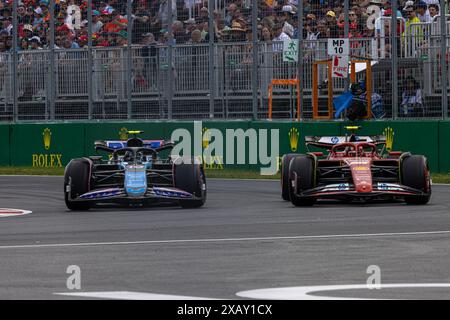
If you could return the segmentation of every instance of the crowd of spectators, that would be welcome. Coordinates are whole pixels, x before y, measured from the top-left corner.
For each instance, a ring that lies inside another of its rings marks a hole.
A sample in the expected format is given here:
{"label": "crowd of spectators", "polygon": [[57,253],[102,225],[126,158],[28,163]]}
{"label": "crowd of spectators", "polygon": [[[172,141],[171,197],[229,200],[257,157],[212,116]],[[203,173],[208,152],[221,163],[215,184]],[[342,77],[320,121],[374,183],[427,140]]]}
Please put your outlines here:
{"label": "crowd of spectators", "polygon": [[[92,45],[99,47],[126,46],[128,42],[128,24],[132,23],[132,43],[149,45],[158,43],[165,44],[171,42],[177,44],[209,42],[208,0],[134,0],[132,4],[132,17],[127,17],[127,0],[92,0]],[[374,36],[377,26],[371,18],[373,5],[379,7],[382,16],[388,17],[392,14],[390,0],[349,0],[349,35],[344,35],[344,5],[342,0],[303,0],[304,20],[303,38],[311,40],[333,37],[365,38]],[[86,47],[88,43],[88,0],[54,0],[55,48],[73,49]],[[257,28],[260,41],[284,40],[290,38],[298,38],[298,0],[257,0],[258,8]],[[50,31],[51,27],[50,0],[18,0],[18,50],[36,49],[49,49],[51,40]],[[251,37],[252,27],[251,6],[252,0],[221,0],[222,9],[213,11],[214,31],[214,41],[248,41]],[[440,11],[439,0],[426,0],[406,1],[400,0],[397,16],[405,19],[406,23],[421,22],[430,22]],[[13,0],[0,0],[0,52],[12,50],[13,20],[12,16]],[[169,28],[169,8],[168,1],[172,4],[172,24]]]}

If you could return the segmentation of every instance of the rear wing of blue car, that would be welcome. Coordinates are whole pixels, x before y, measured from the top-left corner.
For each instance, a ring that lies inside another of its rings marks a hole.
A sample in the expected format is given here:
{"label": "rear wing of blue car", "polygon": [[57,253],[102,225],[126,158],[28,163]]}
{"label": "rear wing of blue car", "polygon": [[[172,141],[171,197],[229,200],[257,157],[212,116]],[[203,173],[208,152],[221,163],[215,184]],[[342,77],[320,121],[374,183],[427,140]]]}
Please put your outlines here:
{"label": "rear wing of blue car", "polygon": [[144,140],[133,138],[126,141],[118,140],[101,140],[95,141],[94,145],[96,150],[101,150],[112,153],[116,153],[131,147],[137,147],[150,150],[154,152],[158,153],[162,151],[172,149],[175,143],[169,141],[161,140]]}
{"label": "rear wing of blue car", "polygon": [[[102,145],[115,150],[128,147],[127,142],[128,141],[113,140],[109,140],[107,141],[97,141],[96,140],[95,145]],[[166,144],[167,143],[163,140],[142,140],[143,144],[143,147],[146,148],[156,149]]]}

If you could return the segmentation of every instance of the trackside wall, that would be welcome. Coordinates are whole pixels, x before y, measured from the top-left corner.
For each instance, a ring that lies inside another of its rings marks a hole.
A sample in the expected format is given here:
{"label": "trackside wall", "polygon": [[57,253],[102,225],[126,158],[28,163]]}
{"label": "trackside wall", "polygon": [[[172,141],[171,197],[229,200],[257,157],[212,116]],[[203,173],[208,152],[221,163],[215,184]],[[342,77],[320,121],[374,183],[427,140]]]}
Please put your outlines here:
{"label": "trackside wall", "polygon": [[[246,139],[244,145],[246,152],[246,164],[237,164],[236,152],[238,141],[234,140],[235,160],[233,165],[225,164],[226,154],[226,147],[220,155],[205,159],[206,170],[221,170],[229,168],[240,169],[256,169],[260,168],[260,163],[249,164],[248,150],[252,147],[259,151],[263,142],[260,135],[261,129],[265,129],[268,137],[267,146],[270,155],[272,148],[269,137],[277,130],[280,156],[286,153],[306,153],[304,143],[306,135],[343,135],[347,132],[344,127],[349,123],[341,122],[299,122],[277,121],[206,121],[194,123],[193,121],[158,121],[132,122],[77,123],[45,123],[23,124],[0,124],[0,142],[2,146],[0,153],[0,166],[57,167],[65,166],[73,158],[96,154],[93,147],[95,140],[118,140],[127,138],[126,130],[142,130],[146,132],[140,136],[146,139],[171,139],[172,133],[177,129],[184,129],[190,132],[192,139],[201,145],[203,150],[215,140],[206,143],[203,135],[207,129],[218,129],[226,140],[227,129],[235,130],[240,129],[246,132],[256,131],[256,140],[250,141]],[[388,147],[397,151],[410,151],[416,154],[423,154],[428,157],[431,170],[435,172],[450,172],[450,121],[372,121],[362,123],[362,128],[358,133],[370,135],[383,134],[388,135]],[[225,145],[231,141],[223,141]]]}
{"label": "trackside wall", "polygon": [[11,164],[10,161],[10,126],[8,125],[1,124],[0,127],[0,166],[8,166]]}

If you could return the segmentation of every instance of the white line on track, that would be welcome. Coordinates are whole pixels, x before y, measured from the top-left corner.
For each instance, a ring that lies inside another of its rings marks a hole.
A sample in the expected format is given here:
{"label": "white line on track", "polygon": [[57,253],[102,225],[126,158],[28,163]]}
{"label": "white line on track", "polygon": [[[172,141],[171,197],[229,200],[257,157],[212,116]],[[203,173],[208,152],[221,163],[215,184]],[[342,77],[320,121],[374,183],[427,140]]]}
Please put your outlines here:
{"label": "white line on track", "polygon": [[72,296],[76,297],[87,298],[115,299],[132,300],[216,300],[211,298],[188,296],[174,295],[160,294],[140,292],[120,291],[106,291],[104,292],[81,292],[53,293],[56,295]]}
{"label": "white line on track", "polygon": [[[236,292],[236,296],[243,298],[259,299],[282,300],[373,300],[368,298],[346,297],[326,296],[324,295],[318,296],[319,292],[349,290],[370,290],[367,284],[352,284],[348,285],[340,285],[318,286],[295,287],[260,289]],[[392,284],[380,284],[380,289],[372,289],[373,292],[382,292],[380,290],[385,289],[410,288],[450,288],[450,283],[394,283]]]}
{"label": "white line on track", "polygon": [[410,232],[388,233],[358,234],[317,235],[305,236],[290,236],[268,237],[235,238],[185,239],[163,240],[131,241],[105,242],[75,243],[35,244],[13,245],[6,245],[0,246],[0,249],[15,249],[38,248],[80,247],[93,246],[135,245],[169,244],[203,243],[243,242],[248,241],[274,241],[297,240],[321,240],[334,239],[357,238],[399,237],[406,236],[440,235],[450,234],[450,230],[445,230],[441,231]]}

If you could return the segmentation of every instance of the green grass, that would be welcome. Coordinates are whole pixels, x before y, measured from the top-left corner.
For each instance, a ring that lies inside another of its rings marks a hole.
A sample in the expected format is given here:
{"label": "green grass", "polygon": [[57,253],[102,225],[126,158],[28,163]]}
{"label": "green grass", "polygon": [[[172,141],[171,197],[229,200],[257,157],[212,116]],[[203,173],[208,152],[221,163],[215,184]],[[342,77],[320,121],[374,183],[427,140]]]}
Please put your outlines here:
{"label": "green grass", "polygon": [[54,176],[63,175],[64,173],[64,168],[44,168],[24,167],[0,167],[0,175],[50,175]]}
{"label": "green grass", "polygon": [[[258,171],[241,170],[233,169],[228,169],[226,170],[206,170],[206,174],[207,178],[217,178],[240,179],[280,179],[280,174],[269,176],[260,175]],[[64,174],[64,168],[43,168],[21,167],[0,167],[0,175],[49,175],[56,176]],[[450,183],[450,173],[445,174],[441,173],[432,174],[432,179],[434,183]]]}

